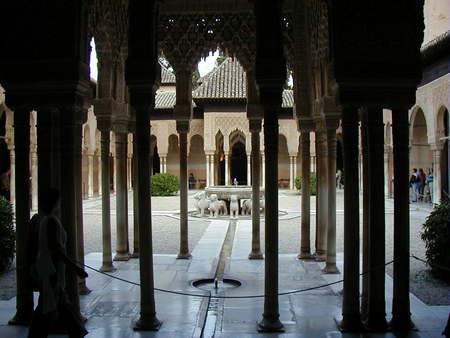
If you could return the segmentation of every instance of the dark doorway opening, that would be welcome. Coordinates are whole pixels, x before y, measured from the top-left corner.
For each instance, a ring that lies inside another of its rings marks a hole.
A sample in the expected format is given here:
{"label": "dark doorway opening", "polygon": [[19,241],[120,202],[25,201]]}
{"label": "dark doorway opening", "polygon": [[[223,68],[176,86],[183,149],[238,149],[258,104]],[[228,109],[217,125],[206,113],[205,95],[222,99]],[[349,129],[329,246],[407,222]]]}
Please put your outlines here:
{"label": "dark doorway opening", "polygon": [[153,151],[152,168],[152,173],[155,174],[160,173],[160,158],[158,154],[158,149],[156,145],[155,146]]}
{"label": "dark doorway opening", "polygon": [[232,146],[231,159],[231,175],[230,180],[232,184],[235,178],[237,179],[239,185],[247,185],[247,157],[244,143],[237,142]]}

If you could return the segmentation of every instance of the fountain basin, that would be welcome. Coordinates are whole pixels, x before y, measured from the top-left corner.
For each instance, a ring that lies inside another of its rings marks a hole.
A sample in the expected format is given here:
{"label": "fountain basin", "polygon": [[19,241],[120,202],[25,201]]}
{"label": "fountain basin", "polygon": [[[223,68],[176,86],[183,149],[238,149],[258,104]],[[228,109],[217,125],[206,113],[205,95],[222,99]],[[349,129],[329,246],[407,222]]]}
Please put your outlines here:
{"label": "fountain basin", "polygon": [[[212,194],[216,194],[219,200],[230,200],[231,195],[237,195],[238,200],[245,199],[252,199],[252,186],[242,185],[236,185],[238,186],[231,185],[226,186],[210,186],[205,188],[205,192],[208,199]],[[260,198],[264,197],[264,188],[260,186]]]}

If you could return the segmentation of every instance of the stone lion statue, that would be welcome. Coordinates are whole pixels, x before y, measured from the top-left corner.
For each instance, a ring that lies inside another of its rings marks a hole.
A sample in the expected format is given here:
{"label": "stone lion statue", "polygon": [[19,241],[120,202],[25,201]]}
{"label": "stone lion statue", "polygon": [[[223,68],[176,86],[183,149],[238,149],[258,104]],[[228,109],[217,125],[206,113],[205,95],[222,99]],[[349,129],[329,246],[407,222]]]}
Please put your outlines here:
{"label": "stone lion statue", "polygon": [[201,216],[199,217],[203,217],[205,213],[205,209],[207,212],[210,205],[210,200],[206,197],[206,193],[203,191],[201,191],[197,193],[192,197],[195,199],[195,206],[197,210],[197,213]]}
{"label": "stone lion statue", "polygon": [[252,211],[252,200],[250,199],[248,199],[243,201],[241,213],[243,215],[251,215]]}
{"label": "stone lion statue", "polygon": [[217,199],[217,195],[213,193],[210,197],[210,206],[209,204],[210,217],[218,218],[219,215],[227,215],[228,213],[225,201],[219,200]]}
{"label": "stone lion statue", "polygon": [[238,218],[239,212],[239,205],[237,195],[231,195],[230,200],[230,218]]}

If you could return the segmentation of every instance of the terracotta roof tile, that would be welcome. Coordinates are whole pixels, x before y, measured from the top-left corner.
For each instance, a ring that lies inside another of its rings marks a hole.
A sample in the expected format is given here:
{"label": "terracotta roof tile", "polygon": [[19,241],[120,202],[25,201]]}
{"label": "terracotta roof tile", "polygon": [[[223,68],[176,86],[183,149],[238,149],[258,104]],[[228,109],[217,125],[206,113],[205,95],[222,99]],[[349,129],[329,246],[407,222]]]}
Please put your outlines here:
{"label": "terracotta roof tile", "polygon": [[174,84],[176,83],[176,79],[175,74],[167,69],[163,66],[161,64],[161,84]]}

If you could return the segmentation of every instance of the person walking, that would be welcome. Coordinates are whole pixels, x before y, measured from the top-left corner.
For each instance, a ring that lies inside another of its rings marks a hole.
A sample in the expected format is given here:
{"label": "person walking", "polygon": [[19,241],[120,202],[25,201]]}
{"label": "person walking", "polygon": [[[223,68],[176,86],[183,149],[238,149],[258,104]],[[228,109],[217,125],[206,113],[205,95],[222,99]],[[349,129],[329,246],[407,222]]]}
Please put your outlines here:
{"label": "person walking", "polygon": [[417,169],[415,168],[413,168],[413,172],[410,178],[410,183],[412,190],[412,202],[417,202],[418,194],[418,178]]}
{"label": "person walking", "polygon": [[426,182],[426,176],[422,168],[420,168],[418,172],[418,186],[419,200],[422,201],[424,200],[424,189]]}
{"label": "person walking", "polygon": [[34,311],[28,337],[35,338],[47,337],[50,330],[60,323],[70,338],[81,338],[88,334],[77,311],[69,300],[65,287],[65,281],[66,267],[81,278],[87,278],[87,273],[66,256],[66,233],[59,219],[53,214],[59,200],[59,194],[58,190],[51,188],[43,194],[39,204],[41,211],[30,220],[30,236],[28,249],[30,258],[35,260],[30,263],[30,278],[33,288],[39,291],[38,305]]}
{"label": "person walking", "polygon": [[428,172],[427,181],[427,183],[429,191],[430,199],[430,203],[433,203],[433,183],[434,179],[433,174],[433,170],[431,167]]}

